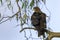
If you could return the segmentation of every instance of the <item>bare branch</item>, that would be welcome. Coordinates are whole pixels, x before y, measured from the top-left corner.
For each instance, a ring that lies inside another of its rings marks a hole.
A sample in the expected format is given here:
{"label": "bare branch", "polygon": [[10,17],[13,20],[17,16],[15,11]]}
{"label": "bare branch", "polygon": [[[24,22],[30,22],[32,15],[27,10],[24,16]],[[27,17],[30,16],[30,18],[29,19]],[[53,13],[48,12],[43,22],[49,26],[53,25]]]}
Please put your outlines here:
{"label": "bare branch", "polygon": [[[9,20],[11,19],[9,18],[13,18],[18,12],[17,13],[13,15],[10,17],[3,17],[0,21],[1,21],[3,22],[0,22],[0,24],[1,24]],[[2,20],[5,18],[7,18],[7,19],[3,21]]]}
{"label": "bare branch", "polygon": [[21,30],[19,31],[21,32],[26,29],[30,29],[37,30],[34,28],[30,27],[26,27]]}
{"label": "bare branch", "polygon": [[1,22],[0,23],[1,24],[9,20],[10,19],[7,19]]}
{"label": "bare branch", "polygon": [[[50,40],[55,37],[60,37],[60,32],[52,32],[48,30],[47,29],[48,36],[46,40]],[[26,27],[21,30],[19,31],[21,32],[26,29],[30,29],[37,30],[34,28],[30,27]]]}
{"label": "bare branch", "polygon": [[49,34],[47,40],[50,40],[55,37],[60,37],[60,32],[52,32],[48,31],[50,32],[47,34]]}

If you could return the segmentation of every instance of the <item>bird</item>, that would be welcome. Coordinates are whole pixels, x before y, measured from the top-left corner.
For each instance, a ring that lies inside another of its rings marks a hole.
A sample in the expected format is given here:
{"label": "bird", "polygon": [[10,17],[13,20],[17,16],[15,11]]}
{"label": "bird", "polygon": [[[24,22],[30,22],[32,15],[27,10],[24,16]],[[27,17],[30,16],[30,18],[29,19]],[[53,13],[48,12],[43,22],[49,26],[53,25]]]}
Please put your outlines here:
{"label": "bird", "polygon": [[42,34],[44,38],[45,36],[45,32],[47,32],[46,27],[47,29],[46,22],[46,14],[44,12],[43,13],[39,7],[34,7],[33,9],[34,11],[31,17],[31,23],[36,29],[38,33],[38,37],[40,37]]}

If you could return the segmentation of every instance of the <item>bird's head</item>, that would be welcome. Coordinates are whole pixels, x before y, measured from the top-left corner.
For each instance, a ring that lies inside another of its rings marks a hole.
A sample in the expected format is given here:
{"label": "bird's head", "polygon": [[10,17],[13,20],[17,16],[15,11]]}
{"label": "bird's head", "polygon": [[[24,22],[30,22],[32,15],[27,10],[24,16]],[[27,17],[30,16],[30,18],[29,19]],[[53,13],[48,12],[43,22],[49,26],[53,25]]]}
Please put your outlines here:
{"label": "bird's head", "polygon": [[41,11],[39,7],[35,7],[33,8],[34,12],[41,12]]}

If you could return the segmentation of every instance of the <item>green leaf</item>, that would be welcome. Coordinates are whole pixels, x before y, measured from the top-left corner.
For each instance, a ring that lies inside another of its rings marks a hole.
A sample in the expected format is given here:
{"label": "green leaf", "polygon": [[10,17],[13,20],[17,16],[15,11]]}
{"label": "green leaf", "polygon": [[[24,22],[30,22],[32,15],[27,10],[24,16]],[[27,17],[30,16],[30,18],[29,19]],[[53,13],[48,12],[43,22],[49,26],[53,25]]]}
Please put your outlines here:
{"label": "green leaf", "polygon": [[1,12],[0,14],[0,19],[1,17]]}
{"label": "green leaf", "polygon": [[16,19],[18,22],[18,12],[16,15]]}
{"label": "green leaf", "polygon": [[27,18],[27,16],[26,12],[23,16],[24,20],[28,19]]}
{"label": "green leaf", "polygon": [[2,5],[2,0],[0,0],[0,1]]}
{"label": "green leaf", "polygon": [[[11,2],[10,0],[9,3],[7,5],[9,9],[12,7]],[[8,1],[7,0],[7,2],[8,2]]]}
{"label": "green leaf", "polygon": [[22,8],[26,8],[28,4],[28,2],[26,1],[24,2],[22,2]]}
{"label": "green leaf", "polygon": [[30,4],[31,8],[34,6],[34,0],[32,0]]}
{"label": "green leaf", "polygon": [[16,0],[17,4],[19,1],[20,0]]}
{"label": "green leaf", "polygon": [[21,26],[23,26],[24,25],[22,16],[20,19],[21,24],[20,22]]}
{"label": "green leaf", "polygon": [[23,20],[25,24],[26,22],[28,17],[26,13],[23,15]]}
{"label": "green leaf", "polygon": [[12,0],[7,0],[5,1],[10,2]]}
{"label": "green leaf", "polygon": [[25,4],[23,2],[22,4],[22,8],[24,8]]}

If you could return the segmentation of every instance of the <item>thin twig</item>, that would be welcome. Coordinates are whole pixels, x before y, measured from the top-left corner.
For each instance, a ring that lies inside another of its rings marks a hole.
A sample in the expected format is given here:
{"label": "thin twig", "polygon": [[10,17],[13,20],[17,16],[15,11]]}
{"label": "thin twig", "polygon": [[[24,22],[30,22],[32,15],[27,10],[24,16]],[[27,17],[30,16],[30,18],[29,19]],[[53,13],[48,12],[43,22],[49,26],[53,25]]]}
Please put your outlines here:
{"label": "thin twig", "polygon": [[[9,20],[10,20],[10,18],[13,18],[16,14],[20,12],[19,10],[17,13],[11,16],[7,17],[3,17],[0,21],[1,21],[3,22],[0,22],[0,24],[1,24]],[[9,18],[3,21],[2,20],[5,18]]]}

